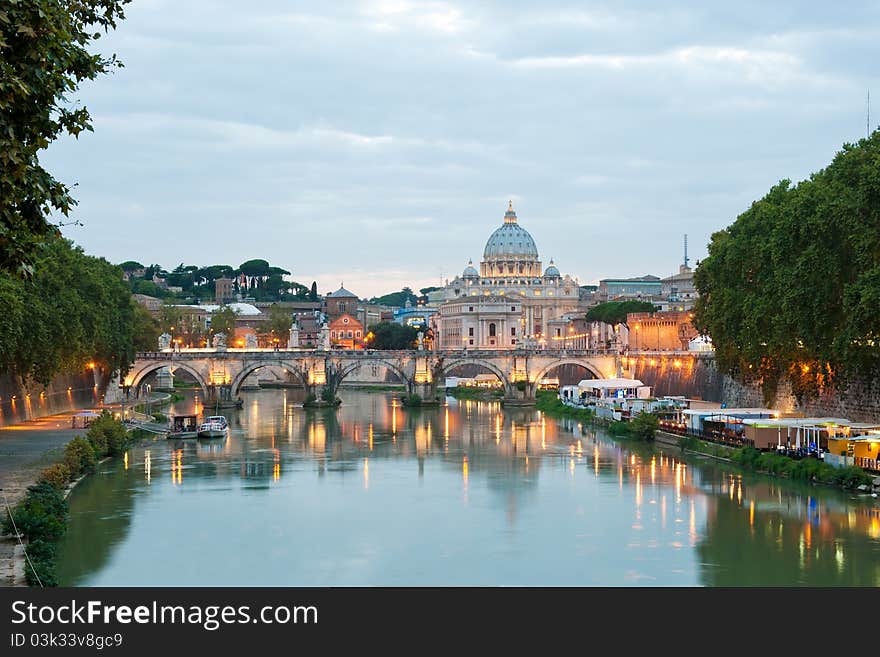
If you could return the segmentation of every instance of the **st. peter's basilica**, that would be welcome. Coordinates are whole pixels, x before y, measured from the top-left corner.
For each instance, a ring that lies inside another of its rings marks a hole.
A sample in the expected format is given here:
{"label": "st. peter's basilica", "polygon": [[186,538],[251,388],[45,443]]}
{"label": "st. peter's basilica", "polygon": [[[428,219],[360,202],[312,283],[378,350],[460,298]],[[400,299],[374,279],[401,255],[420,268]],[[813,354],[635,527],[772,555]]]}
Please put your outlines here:
{"label": "st. peter's basilica", "polygon": [[511,201],[501,224],[487,240],[479,272],[470,261],[462,274],[445,285],[444,300],[433,320],[436,345],[441,349],[512,349],[519,345],[545,342],[552,339],[550,324],[564,315],[581,311],[579,283],[569,275],[562,276],[552,260],[547,268],[543,269],[535,242],[529,232],[519,225]]}

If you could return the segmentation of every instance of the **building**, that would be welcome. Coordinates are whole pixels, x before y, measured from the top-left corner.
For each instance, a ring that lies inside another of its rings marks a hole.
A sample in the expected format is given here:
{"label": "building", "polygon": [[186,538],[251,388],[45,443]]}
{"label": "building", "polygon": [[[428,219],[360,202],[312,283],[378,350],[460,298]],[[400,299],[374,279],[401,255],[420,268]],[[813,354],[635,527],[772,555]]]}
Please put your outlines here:
{"label": "building", "polygon": [[215,280],[215,300],[221,304],[225,304],[234,301],[234,279],[221,277]]}
{"label": "building", "polygon": [[141,294],[132,294],[132,298],[139,304],[146,308],[153,316],[157,316],[164,302],[161,299],[147,295]]}
{"label": "building", "polygon": [[325,297],[325,312],[331,321],[347,313],[355,315],[360,302],[358,296],[346,289],[341,285],[339,289]]}
{"label": "building", "polygon": [[678,302],[685,306],[685,310],[693,307],[693,303],[698,295],[697,291],[694,285],[694,273],[691,268],[684,264],[679,266],[679,273],[662,279],[662,296],[672,302]]}
{"label": "building", "polygon": [[577,280],[568,275],[563,276],[552,260],[547,268],[543,269],[535,242],[527,230],[520,226],[511,202],[504,216],[502,225],[493,232],[486,243],[479,271],[469,262],[461,275],[445,285],[443,299],[437,313],[430,318],[437,349],[448,349],[470,347],[477,349],[511,349],[524,342],[547,345],[549,323],[581,308],[581,291]]}
{"label": "building", "polygon": [[629,330],[629,341],[628,345],[630,350],[669,351],[688,351],[690,343],[698,334],[692,323],[693,313],[685,311],[670,311],[650,313],[628,313],[626,323]]}
{"label": "building", "polygon": [[331,320],[329,324],[330,339],[331,347],[335,348],[352,349],[363,349],[364,329],[364,325],[351,314],[346,312]]}
{"label": "building", "polygon": [[617,300],[645,299],[643,300],[658,299],[663,296],[663,284],[660,278],[652,275],[647,275],[639,277],[624,279],[601,279],[595,294],[599,302]]}

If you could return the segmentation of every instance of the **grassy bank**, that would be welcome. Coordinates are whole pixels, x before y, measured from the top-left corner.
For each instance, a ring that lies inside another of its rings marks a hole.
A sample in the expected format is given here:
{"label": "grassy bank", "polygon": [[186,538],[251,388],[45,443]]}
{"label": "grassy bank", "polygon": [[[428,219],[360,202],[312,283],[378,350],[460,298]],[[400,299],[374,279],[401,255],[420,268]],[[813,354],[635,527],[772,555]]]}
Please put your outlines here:
{"label": "grassy bank", "polygon": [[457,399],[466,399],[489,401],[496,401],[504,397],[504,393],[503,389],[492,389],[473,387],[458,386],[450,389],[445,393]]}
{"label": "grassy bank", "polygon": [[684,436],[679,440],[679,445],[683,452],[704,454],[728,460],[743,470],[806,482],[824,484],[852,490],[861,485],[871,486],[873,477],[862,469],[855,466],[838,468],[814,458],[795,459],[772,452],[763,452],[750,447],[737,448],[714,444],[691,436]]}
{"label": "grassy bank", "polygon": [[600,422],[605,425],[610,434],[616,437],[648,441],[652,440],[659,425],[657,416],[647,413],[639,414],[630,421],[610,421],[597,418],[593,411],[586,409],[570,407],[562,402],[555,391],[544,390],[536,392],[536,408],[550,416],[561,417],[569,417],[590,423]]}
{"label": "grassy bank", "polygon": [[94,472],[99,461],[105,458],[123,454],[133,442],[143,437],[139,429],[129,433],[120,421],[114,419],[109,412],[105,411],[92,424],[85,436],[78,436],[67,444],[61,461],[44,469],[40,474],[37,482],[28,488],[26,495],[12,510],[7,512],[2,523],[2,534],[12,536],[19,535],[26,543],[25,550],[27,562],[25,567],[27,583],[32,586],[57,586],[55,561],[58,542],[66,531],[68,519],[67,495],[74,484],[82,477]]}

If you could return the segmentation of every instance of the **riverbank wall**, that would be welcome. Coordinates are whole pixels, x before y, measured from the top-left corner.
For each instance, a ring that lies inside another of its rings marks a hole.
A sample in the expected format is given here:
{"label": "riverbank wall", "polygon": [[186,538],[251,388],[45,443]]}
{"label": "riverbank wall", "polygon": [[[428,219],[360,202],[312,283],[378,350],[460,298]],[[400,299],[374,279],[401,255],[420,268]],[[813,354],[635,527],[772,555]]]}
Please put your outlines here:
{"label": "riverbank wall", "polygon": [[111,384],[112,380],[99,370],[95,369],[80,373],[59,375],[53,378],[47,386],[31,382],[25,382],[7,373],[0,374],[0,427],[37,419],[68,411],[96,407],[102,402],[111,403],[117,399],[117,392]]}
{"label": "riverbank wall", "polygon": [[816,396],[798,399],[787,382],[781,381],[775,396],[769,404],[765,403],[760,383],[743,384],[718,371],[712,354],[694,354],[693,355],[645,356],[634,357],[630,369],[631,375],[649,385],[657,396],[676,395],[722,403],[728,408],[743,407],[762,407],[773,408],[785,413],[800,413],[807,417],[829,417],[844,418],[859,422],[870,422],[880,420],[880,380],[856,381],[845,390],[830,388],[822,391]]}

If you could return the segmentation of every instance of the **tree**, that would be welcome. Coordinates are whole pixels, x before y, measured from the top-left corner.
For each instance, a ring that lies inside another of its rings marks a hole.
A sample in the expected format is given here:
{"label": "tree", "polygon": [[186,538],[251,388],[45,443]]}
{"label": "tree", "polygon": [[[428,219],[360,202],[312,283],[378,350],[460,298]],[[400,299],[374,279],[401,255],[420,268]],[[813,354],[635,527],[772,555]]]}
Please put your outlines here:
{"label": "tree", "polygon": [[318,293],[317,284],[314,280],[311,285],[309,296],[309,300],[315,302],[313,301],[318,301]]}
{"label": "tree", "polygon": [[26,2],[4,2],[0,8],[0,270],[27,277],[34,274],[40,246],[59,234],[58,227],[49,220],[50,213],[57,212],[67,218],[75,202],[65,184],[55,179],[39,162],[39,153],[64,133],[77,137],[84,130],[93,130],[88,110],[70,99],[83,80],[92,80],[120,65],[114,54],[108,57],[88,51],[103,31],[115,28],[118,20],[124,19],[123,6],[130,0],[81,0],[77,2],[58,0],[30,0]]}
{"label": "tree", "polygon": [[176,332],[179,335],[183,330],[182,326],[183,322],[183,312],[175,305],[166,303],[162,307],[159,314],[159,326],[162,332],[174,336]]}
{"label": "tree", "polygon": [[370,327],[368,334],[365,339],[366,348],[381,350],[402,350],[415,348],[418,331],[412,327],[390,322],[381,322]]}
{"label": "tree", "polygon": [[159,323],[150,313],[145,307],[137,303],[132,300],[134,311],[133,316],[132,337],[135,350],[140,352],[143,351],[155,351],[158,347],[158,337],[160,333]]}
{"label": "tree", "polygon": [[232,340],[235,330],[235,324],[237,315],[236,311],[228,306],[223,306],[213,313],[211,319],[211,330],[214,335],[222,333],[227,336],[228,343]]}
{"label": "tree", "polygon": [[129,272],[140,269],[144,269],[144,266],[140,263],[136,261],[125,261],[118,266],[125,272]]}
{"label": "tree", "polygon": [[694,281],[700,295],[695,307],[694,327],[712,338],[719,369],[742,380],[761,381],[767,401],[773,399],[779,379],[788,379],[797,397],[836,383],[842,385],[857,377],[872,379],[880,370],[880,239],[880,130],[856,144],[845,144],[829,166],[793,187],[789,180],[783,180],[738,217],[731,226],[712,235],[708,255],[697,268]]}
{"label": "tree", "polygon": [[282,343],[286,345],[292,323],[292,316],[290,312],[275,304],[269,307],[269,319],[265,326],[260,332],[261,336],[271,342],[280,344]]}
{"label": "tree", "polygon": [[650,302],[633,300],[629,301],[611,301],[599,304],[589,309],[586,315],[586,321],[592,321],[603,322],[611,325],[626,324],[627,315],[630,313],[647,312],[655,312],[659,308]]}
{"label": "tree", "polygon": [[126,371],[134,358],[135,350],[133,339],[134,309],[127,284],[122,279],[120,269],[103,259],[88,256],[66,239],[55,238],[41,246],[34,261],[34,276],[28,281],[5,276],[0,280],[0,371],[45,384],[58,374],[83,371],[90,362],[110,373]]}
{"label": "tree", "polygon": [[405,306],[407,301],[413,304],[417,303],[417,298],[413,292],[409,287],[404,287],[401,291],[388,294],[378,297],[374,297],[371,301],[378,304],[397,307],[401,307]]}

